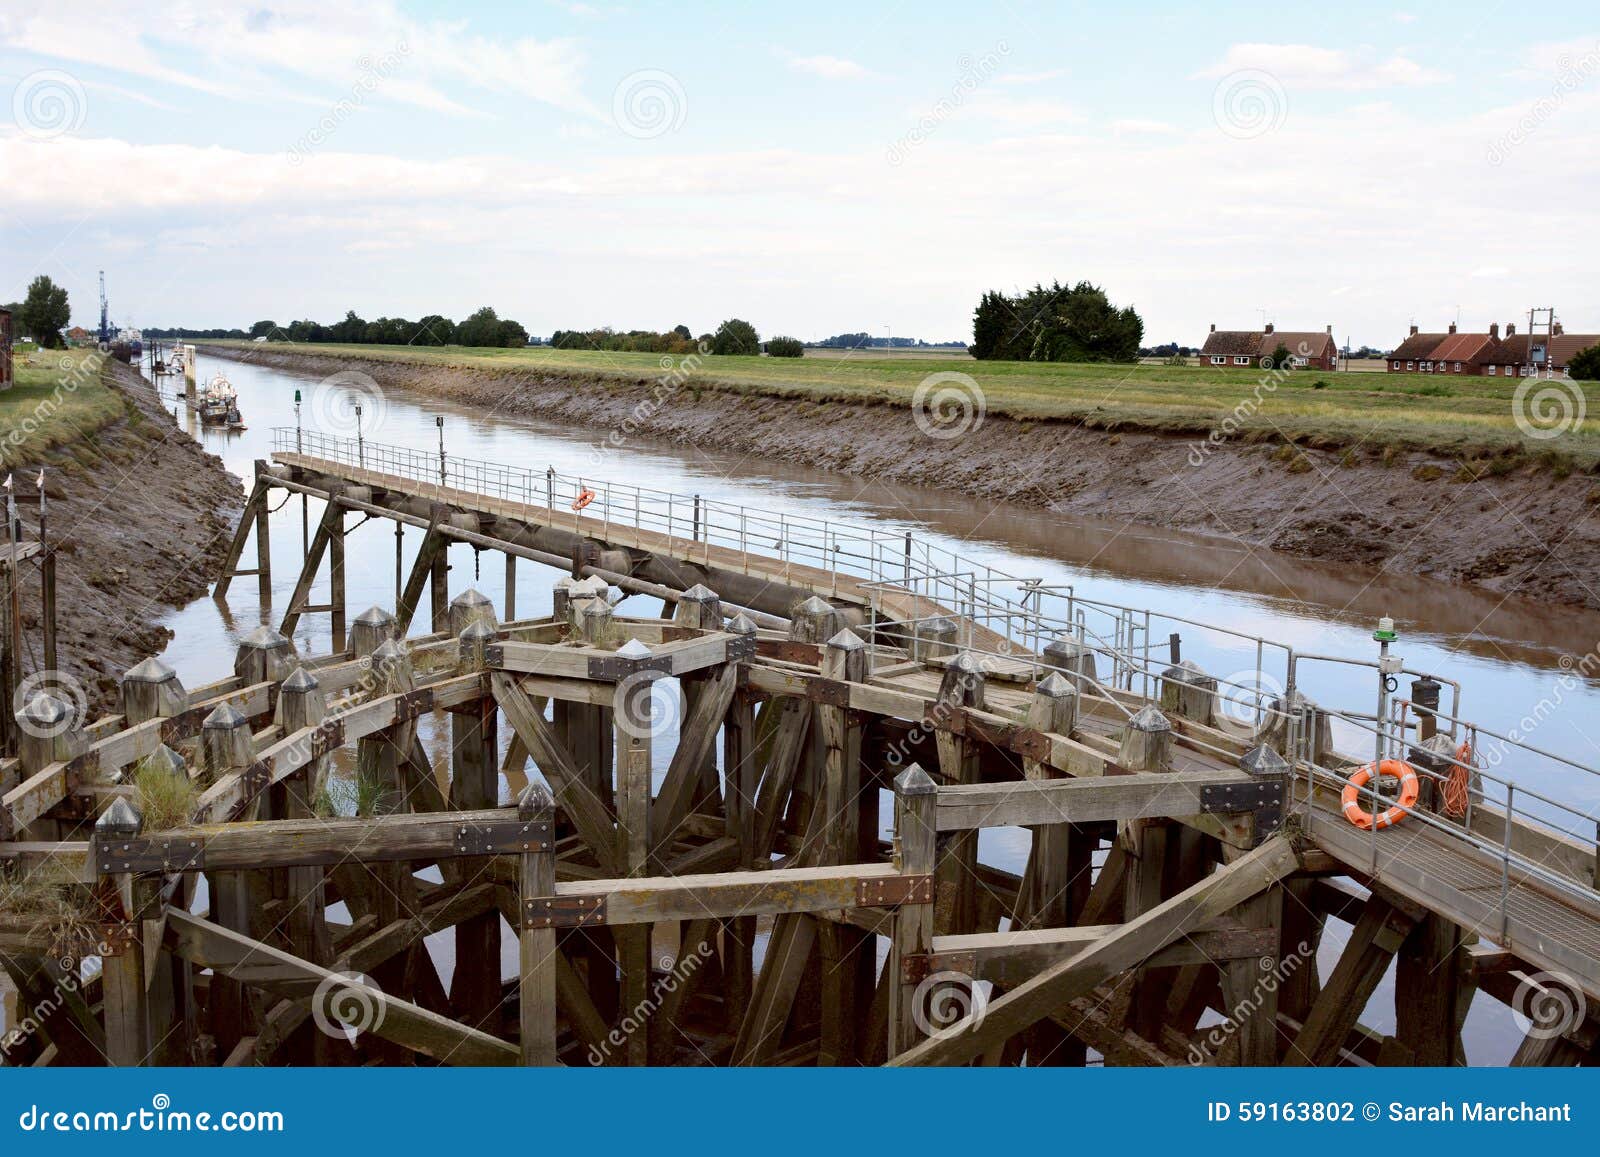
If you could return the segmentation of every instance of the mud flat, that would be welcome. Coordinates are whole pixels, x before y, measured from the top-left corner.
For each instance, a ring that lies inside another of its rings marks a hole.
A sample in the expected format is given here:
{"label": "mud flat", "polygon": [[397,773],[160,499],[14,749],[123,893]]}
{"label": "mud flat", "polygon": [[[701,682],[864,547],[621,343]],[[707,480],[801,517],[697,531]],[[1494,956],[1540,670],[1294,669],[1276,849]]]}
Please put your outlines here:
{"label": "mud flat", "polygon": [[382,386],[402,388],[499,412],[582,426],[594,431],[596,475],[623,474],[628,441],[652,439],[767,457],[859,476],[957,491],[998,503],[1212,535],[1293,555],[1446,582],[1475,584],[1497,592],[1600,609],[1600,525],[1594,517],[1600,492],[1593,477],[1530,463],[1497,475],[1450,455],[1359,446],[1325,450],[1282,443],[1207,443],[1195,437],[1129,430],[1114,433],[1065,422],[1020,421],[995,414],[951,437],[930,437],[908,408],[887,404],[808,400],[696,385],[670,386],[650,376],[632,382],[567,373],[412,364],[273,348],[243,350],[215,347],[209,352],[314,375],[359,369]]}
{"label": "mud flat", "polygon": [[[59,658],[64,671],[82,685],[92,717],[116,709],[118,679],[128,667],[163,650],[173,633],[158,623],[167,611],[206,594],[244,500],[239,480],[181,430],[152,387],[131,368],[107,358],[102,373],[124,402],[124,415],[14,467],[25,538],[35,538],[39,526],[34,479],[45,468],[49,542],[57,554]],[[40,623],[40,588],[32,567],[25,569],[23,616],[25,630],[37,649]],[[24,659],[25,672],[37,669],[38,650]]]}

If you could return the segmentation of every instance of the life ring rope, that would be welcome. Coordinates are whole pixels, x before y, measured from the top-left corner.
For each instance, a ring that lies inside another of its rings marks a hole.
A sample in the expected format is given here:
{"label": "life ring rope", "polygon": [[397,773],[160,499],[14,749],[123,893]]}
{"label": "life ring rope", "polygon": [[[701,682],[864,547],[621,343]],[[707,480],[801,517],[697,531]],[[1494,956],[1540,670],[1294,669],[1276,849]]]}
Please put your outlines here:
{"label": "life ring rope", "polygon": [[1397,824],[1416,803],[1420,792],[1420,782],[1414,768],[1403,760],[1385,759],[1377,764],[1376,775],[1397,779],[1400,785],[1400,795],[1396,803],[1374,817],[1374,812],[1362,808],[1361,791],[1374,779],[1374,765],[1370,763],[1359,768],[1350,775],[1341,796],[1342,811],[1346,819],[1362,830],[1381,829]]}
{"label": "life ring rope", "polygon": [[1471,769],[1473,765],[1473,752],[1470,742],[1462,741],[1455,754],[1455,761],[1452,765],[1443,786],[1442,795],[1443,812],[1453,819],[1465,819],[1469,807],[1471,786]]}

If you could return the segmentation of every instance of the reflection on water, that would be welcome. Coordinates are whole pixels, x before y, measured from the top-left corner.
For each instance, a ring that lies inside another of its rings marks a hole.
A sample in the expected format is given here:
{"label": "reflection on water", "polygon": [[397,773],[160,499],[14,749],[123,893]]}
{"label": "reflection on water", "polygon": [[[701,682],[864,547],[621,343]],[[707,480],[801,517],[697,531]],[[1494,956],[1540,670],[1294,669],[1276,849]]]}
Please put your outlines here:
{"label": "reflection on water", "polygon": [[[669,444],[638,442],[604,467],[628,484],[703,495],[720,501],[915,532],[1010,574],[1071,586],[1076,595],[1209,622],[1330,656],[1375,657],[1370,631],[1380,614],[1397,619],[1406,664],[1463,682],[1463,714],[1495,730],[1532,729],[1531,742],[1569,758],[1600,764],[1600,750],[1584,732],[1600,704],[1595,685],[1568,672],[1571,661],[1600,642],[1600,614],[1546,606],[1411,576],[1375,574],[1346,565],[1329,566],[1174,532],[1101,524],[1042,511]],[[607,431],[568,428],[460,407],[396,389],[376,396],[354,383],[321,384],[313,377],[230,360],[225,370],[237,389],[248,430],[236,433],[190,428],[236,475],[251,477],[254,460],[269,458],[272,427],[295,424],[295,391],[303,392],[307,426],[354,435],[353,399],[360,394],[362,434],[371,441],[436,450],[441,415],[449,454],[580,475],[594,471],[591,449]],[[280,619],[298,574],[304,537],[320,515],[318,504],[293,497],[272,513],[273,604],[269,614],[258,606],[254,579],[236,580],[226,606],[204,598],[166,618],[176,637],[165,657],[191,687],[230,674],[234,643],[259,622]],[[351,612],[395,602],[397,548],[406,567],[421,533],[377,520],[354,527],[347,540],[347,580]],[[1184,657],[1221,676],[1256,668],[1257,647],[1244,641],[1179,625],[1151,630],[1156,639],[1178,630]],[[1532,762],[1502,769],[1565,802],[1591,809],[1600,803],[1600,783],[1580,772]],[[459,543],[450,552],[452,594],[473,584],[504,608],[504,566]],[[1376,690],[1366,670],[1318,664],[1314,694],[1344,705],[1370,704]],[[1505,1017],[1480,1001],[1467,1025],[1476,1060],[1503,1060],[1509,1049]],[[518,568],[517,608],[522,617],[547,612],[553,572],[526,562]],[[1004,830],[984,833],[985,858],[1017,871],[1025,853],[1025,833]],[[327,653],[331,644],[326,614],[303,616],[294,638],[302,654]],[[653,614],[649,599],[625,600],[621,613]],[[202,377],[218,360],[202,352]],[[326,601],[325,587],[312,591],[311,603]]]}

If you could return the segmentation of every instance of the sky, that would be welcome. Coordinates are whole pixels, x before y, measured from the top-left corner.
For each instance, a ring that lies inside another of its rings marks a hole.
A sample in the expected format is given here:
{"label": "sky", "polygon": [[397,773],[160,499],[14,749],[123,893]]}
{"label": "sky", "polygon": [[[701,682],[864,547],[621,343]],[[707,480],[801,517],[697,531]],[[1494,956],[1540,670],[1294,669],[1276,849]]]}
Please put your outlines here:
{"label": "sky", "polygon": [[592,327],[710,330],[731,315],[751,320],[764,336],[855,332],[965,341],[982,291],[1089,279],[1145,317],[1147,343],[1199,344],[1208,328],[1334,329],[1341,343],[1394,346],[1409,327],[1483,329],[1552,304],[1569,331],[1599,332],[1600,8],[1592,4],[1260,4],[808,3],[804,5],[406,2],[0,0],[0,300],[16,299],[40,272],[69,287],[75,322],[93,325],[103,268],[115,322],[145,326],[244,327],[259,319],[464,315],[486,303],[538,333]]}

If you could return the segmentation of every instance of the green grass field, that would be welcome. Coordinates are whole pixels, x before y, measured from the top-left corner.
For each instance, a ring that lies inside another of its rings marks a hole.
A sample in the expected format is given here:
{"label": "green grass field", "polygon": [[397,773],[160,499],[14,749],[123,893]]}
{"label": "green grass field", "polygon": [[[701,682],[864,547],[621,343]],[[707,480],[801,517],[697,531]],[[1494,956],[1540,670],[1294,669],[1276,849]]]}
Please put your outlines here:
{"label": "green grass field", "polygon": [[125,415],[124,398],[100,379],[105,356],[91,348],[59,351],[40,351],[14,357],[14,387],[0,392],[0,471],[33,460],[41,452],[75,440]]}
{"label": "green grass field", "polygon": [[[1514,400],[1521,380],[1472,376],[1299,371],[1276,376],[1265,371],[1188,366],[987,362],[952,356],[819,356],[821,350],[800,359],[707,356],[682,370],[684,387],[795,396],[811,399],[910,404],[919,384],[930,374],[956,372],[971,375],[989,412],[1028,421],[1070,421],[1102,429],[1141,429],[1203,435],[1222,426],[1239,439],[1289,441],[1330,448],[1360,445],[1364,450],[1425,449],[1476,458],[1538,459],[1563,469],[1588,468],[1600,461],[1600,383],[1561,381],[1531,383],[1522,411],[1538,414],[1532,393],[1553,389],[1550,425],[1562,427],[1554,436],[1536,439],[1519,427]],[[515,372],[568,374],[586,379],[652,382],[678,371],[679,359],[642,354],[557,350],[314,344],[271,347],[276,352],[300,351],[322,355]],[[1593,421],[1571,420],[1587,408],[1594,411]]]}

